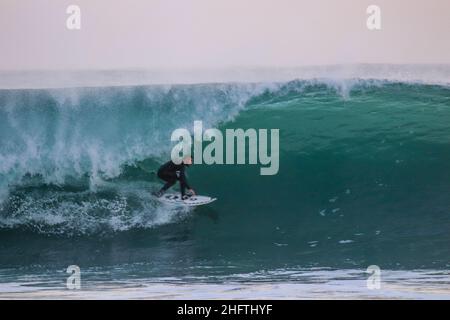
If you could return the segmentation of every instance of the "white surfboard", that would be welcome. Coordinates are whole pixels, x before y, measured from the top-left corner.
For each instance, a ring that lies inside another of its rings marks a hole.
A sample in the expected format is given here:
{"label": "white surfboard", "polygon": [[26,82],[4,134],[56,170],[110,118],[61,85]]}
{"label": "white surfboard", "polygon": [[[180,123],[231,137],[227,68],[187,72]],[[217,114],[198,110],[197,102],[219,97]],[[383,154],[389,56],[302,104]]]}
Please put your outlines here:
{"label": "white surfboard", "polygon": [[185,200],[182,200],[180,194],[171,193],[167,193],[157,199],[165,203],[177,205],[190,206],[197,206],[201,205],[208,204],[216,200],[218,199],[216,198],[212,198],[208,196],[204,196],[198,195],[192,196]]}

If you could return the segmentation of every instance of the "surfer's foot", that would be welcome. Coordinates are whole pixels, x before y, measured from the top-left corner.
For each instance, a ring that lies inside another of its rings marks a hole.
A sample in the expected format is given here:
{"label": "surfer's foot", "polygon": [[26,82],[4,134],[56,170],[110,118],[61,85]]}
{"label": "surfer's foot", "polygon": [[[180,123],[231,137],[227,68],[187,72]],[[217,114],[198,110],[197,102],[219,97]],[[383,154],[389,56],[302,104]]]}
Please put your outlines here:
{"label": "surfer's foot", "polygon": [[182,200],[186,200],[190,198],[190,196],[188,195],[183,195],[182,198]]}
{"label": "surfer's foot", "polygon": [[159,198],[160,197],[164,194],[163,193],[162,191],[158,191],[156,192],[152,192],[152,196],[153,195]]}

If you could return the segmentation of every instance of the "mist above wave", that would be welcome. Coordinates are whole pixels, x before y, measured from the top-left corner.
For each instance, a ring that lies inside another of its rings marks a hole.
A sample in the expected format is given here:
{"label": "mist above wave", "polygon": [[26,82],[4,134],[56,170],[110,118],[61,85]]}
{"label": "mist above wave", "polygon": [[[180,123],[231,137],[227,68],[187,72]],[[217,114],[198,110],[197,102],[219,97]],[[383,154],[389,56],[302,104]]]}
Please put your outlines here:
{"label": "mist above wave", "polygon": [[430,84],[450,84],[450,65],[406,65],[384,64],[357,64],[355,65],[336,65],[289,67],[262,67],[258,68],[238,67],[222,69],[193,69],[149,70],[145,69],[127,70],[52,70],[20,71],[0,71],[0,89],[53,88],[125,86],[164,84],[187,84],[241,82],[284,82],[296,79],[305,79],[323,78],[339,80],[351,78],[372,79],[378,79],[407,82],[420,82]]}

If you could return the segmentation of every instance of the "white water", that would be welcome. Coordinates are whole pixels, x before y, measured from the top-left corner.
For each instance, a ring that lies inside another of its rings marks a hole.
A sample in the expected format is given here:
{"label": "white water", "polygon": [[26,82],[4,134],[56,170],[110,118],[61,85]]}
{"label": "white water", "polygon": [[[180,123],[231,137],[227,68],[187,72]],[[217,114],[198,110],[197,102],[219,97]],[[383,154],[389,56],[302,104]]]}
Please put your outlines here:
{"label": "white water", "polygon": [[[4,283],[0,283],[0,299],[450,299],[450,276],[448,272],[429,270],[417,270],[403,271],[383,270],[381,276],[381,289],[367,289],[366,277],[360,270],[336,270],[314,269],[298,271],[274,271],[266,275],[250,274],[233,275],[220,282],[206,282],[204,277],[193,277],[186,279],[171,278],[127,280],[119,282],[110,281],[106,282],[93,282],[82,285],[81,290],[67,290],[62,284],[50,286],[44,286],[37,280],[27,279],[29,281]],[[271,276],[282,277],[284,280],[271,280]]]}

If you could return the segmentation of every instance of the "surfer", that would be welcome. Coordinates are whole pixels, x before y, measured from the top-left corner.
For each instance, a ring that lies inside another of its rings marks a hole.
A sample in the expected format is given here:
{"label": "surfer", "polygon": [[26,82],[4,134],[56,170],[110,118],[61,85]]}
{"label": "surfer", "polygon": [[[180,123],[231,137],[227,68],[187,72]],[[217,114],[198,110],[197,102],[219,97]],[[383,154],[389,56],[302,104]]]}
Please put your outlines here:
{"label": "surfer", "polygon": [[186,193],[186,188],[191,195],[195,195],[195,191],[189,186],[185,173],[185,169],[191,165],[192,165],[192,159],[190,156],[186,156],[180,164],[178,165],[171,161],[169,161],[161,166],[158,170],[157,174],[159,178],[166,182],[164,186],[157,192],[152,193],[157,197],[160,197],[171,187],[178,181],[180,182],[181,195],[183,200],[184,200],[190,197]]}

